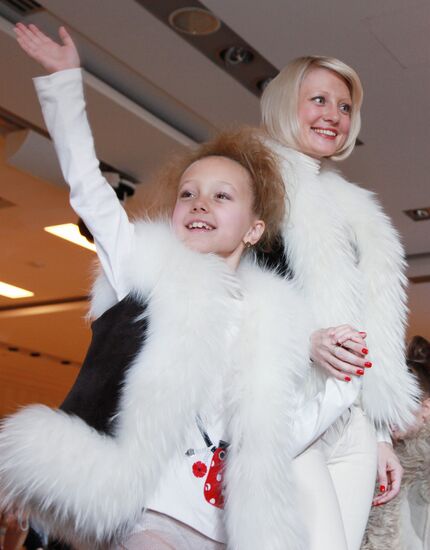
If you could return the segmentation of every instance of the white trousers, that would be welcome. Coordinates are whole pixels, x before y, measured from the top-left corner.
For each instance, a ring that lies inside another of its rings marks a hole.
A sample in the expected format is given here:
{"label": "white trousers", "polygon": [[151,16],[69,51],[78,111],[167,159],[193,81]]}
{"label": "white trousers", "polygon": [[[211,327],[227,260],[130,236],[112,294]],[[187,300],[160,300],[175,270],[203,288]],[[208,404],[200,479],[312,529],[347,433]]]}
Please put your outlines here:
{"label": "white trousers", "polygon": [[370,510],[375,485],[377,466],[377,445],[374,428],[360,408],[354,405],[339,419],[310,447],[292,462],[299,490],[301,514],[309,535],[308,550],[359,550]]}
{"label": "white trousers", "polygon": [[115,546],[113,550],[220,550],[225,549],[225,545],[208,538],[187,525],[161,513],[150,511],[146,511],[140,524],[143,529],[133,534],[125,541]]}

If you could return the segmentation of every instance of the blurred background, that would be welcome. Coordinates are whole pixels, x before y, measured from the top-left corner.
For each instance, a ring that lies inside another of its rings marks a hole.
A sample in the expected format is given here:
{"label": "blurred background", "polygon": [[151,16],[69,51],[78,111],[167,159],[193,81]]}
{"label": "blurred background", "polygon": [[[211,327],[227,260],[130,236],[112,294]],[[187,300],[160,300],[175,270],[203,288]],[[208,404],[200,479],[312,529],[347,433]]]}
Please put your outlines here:
{"label": "blurred background", "polygon": [[[13,26],[16,21],[33,22],[54,38],[60,25],[66,25],[79,46],[84,68],[89,113],[99,157],[120,195],[135,191],[125,204],[132,215],[138,212],[146,182],[167,157],[210,137],[218,129],[240,123],[258,125],[260,90],[291,58],[308,54],[337,56],[355,68],[363,80],[365,95],[360,141],[352,157],[339,166],[349,178],[378,193],[385,208],[403,237],[408,259],[410,313],[409,337],[418,333],[430,339],[430,45],[430,3],[419,0],[349,0],[212,0],[200,1],[164,0],[0,0],[0,417],[31,401],[58,406],[76,377],[91,335],[85,316],[95,252],[54,235],[50,228],[78,222],[68,203],[68,191],[60,175],[57,161],[40,113],[31,78],[40,74],[38,67],[22,53],[14,42]],[[8,285],[18,287],[18,297],[11,297]]]}

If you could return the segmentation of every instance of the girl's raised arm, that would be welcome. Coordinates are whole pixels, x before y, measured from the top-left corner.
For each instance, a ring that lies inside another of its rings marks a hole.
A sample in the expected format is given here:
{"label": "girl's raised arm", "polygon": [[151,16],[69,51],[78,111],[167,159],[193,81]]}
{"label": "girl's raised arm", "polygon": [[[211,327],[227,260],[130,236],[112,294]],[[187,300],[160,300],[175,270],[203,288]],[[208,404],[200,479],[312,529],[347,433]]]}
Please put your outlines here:
{"label": "girl's raised arm", "polygon": [[16,27],[17,40],[24,51],[52,74],[34,79],[36,89],[42,109],[46,125],[54,142],[64,177],[70,187],[70,201],[74,210],[83,220],[92,234],[103,269],[118,298],[122,299],[128,293],[123,272],[129,257],[134,229],[113,190],[101,173],[95,151],[92,134],[87,120],[79,56],[71,37],[62,26],[59,31],[62,44],[57,44],[33,25],[26,26],[20,23]]}
{"label": "girl's raised arm", "polygon": [[58,44],[52,40],[38,29],[35,25],[31,24],[27,26],[22,23],[17,23],[14,29],[18,43],[25,52],[42,66],[48,73],[52,73],[68,69],[76,68],[80,68],[80,60],[78,52],[72,38],[63,26],[59,28],[59,36],[62,43]]}

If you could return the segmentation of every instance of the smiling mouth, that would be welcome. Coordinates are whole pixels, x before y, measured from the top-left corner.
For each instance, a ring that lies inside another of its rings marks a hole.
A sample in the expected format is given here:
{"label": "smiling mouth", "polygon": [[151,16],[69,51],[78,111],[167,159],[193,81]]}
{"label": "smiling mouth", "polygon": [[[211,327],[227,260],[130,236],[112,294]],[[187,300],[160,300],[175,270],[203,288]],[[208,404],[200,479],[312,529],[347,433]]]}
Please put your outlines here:
{"label": "smiling mouth", "polygon": [[311,127],[311,130],[319,135],[326,137],[332,138],[336,138],[338,134],[338,132],[334,130],[328,129],[319,128],[315,127]]}
{"label": "smiling mouth", "polygon": [[198,230],[211,231],[215,229],[215,227],[211,226],[211,225],[201,221],[195,221],[186,225],[187,229],[192,230]]}

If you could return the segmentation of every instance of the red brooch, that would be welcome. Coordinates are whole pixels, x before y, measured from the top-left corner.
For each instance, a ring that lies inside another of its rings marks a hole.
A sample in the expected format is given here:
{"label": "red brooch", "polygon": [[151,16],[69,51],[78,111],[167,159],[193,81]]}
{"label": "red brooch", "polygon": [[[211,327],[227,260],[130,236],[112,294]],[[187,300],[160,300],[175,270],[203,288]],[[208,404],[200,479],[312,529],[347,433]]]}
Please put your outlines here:
{"label": "red brooch", "polygon": [[198,461],[193,464],[192,469],[194,476],[200,478],[205,476],[207,472],[207,467],[203,462],[199,461]]}

